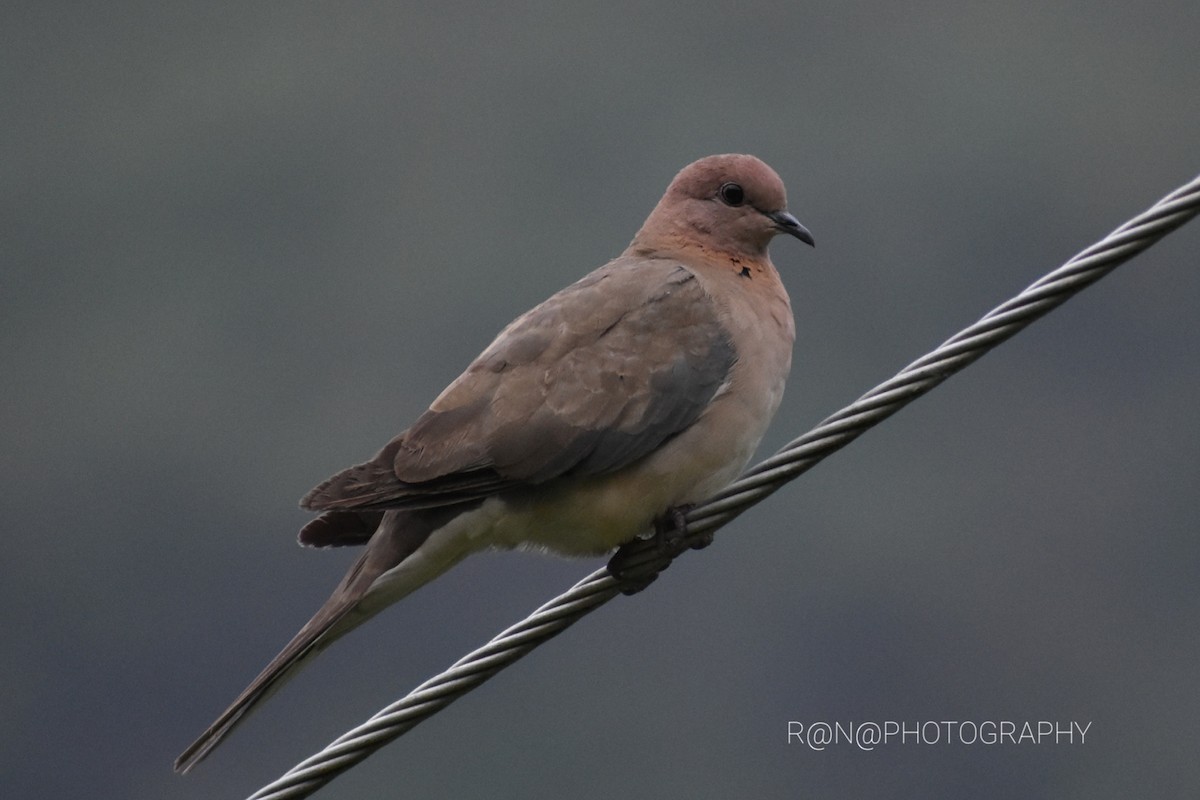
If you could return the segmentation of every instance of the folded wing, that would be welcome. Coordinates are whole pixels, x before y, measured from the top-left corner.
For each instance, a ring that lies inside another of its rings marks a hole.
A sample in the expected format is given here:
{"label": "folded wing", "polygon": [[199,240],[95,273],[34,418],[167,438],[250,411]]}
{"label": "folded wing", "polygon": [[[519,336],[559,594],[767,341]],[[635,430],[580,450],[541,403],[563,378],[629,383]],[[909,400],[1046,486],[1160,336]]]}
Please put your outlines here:
{"label": "folded wing", "polygon": [[565,289],[510,324],[410,428],[391,441],[372,460],[339,473],[310,492],[301,503],[311,510],[336,511],[442,507],[472,502],[509,489],[540,484],[559,477],[602,475],[632,464],[695,422],[724,384],[738,355],[708,296],[692,272],[670,260],[618,259]]}

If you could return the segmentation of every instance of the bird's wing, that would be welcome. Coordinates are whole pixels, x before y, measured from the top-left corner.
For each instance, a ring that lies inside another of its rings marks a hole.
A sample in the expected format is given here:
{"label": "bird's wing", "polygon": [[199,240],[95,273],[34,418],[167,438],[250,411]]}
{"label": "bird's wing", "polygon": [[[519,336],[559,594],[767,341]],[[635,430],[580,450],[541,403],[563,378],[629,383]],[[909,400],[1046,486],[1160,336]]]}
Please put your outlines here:
{"label": "bird's wing", "polygon": [[692,272],[673,260],[627,257],[611,262],[512,322],[412,427],[393,440],[371,461],[343,471],[308,493],[301,505],[312,510],[332,511],[438,507],[474,501],[507,489],[538,484],[562,476],[591,476],[615,471],[640,459],[695,422],[726,381],[738,355],[712,301]]}

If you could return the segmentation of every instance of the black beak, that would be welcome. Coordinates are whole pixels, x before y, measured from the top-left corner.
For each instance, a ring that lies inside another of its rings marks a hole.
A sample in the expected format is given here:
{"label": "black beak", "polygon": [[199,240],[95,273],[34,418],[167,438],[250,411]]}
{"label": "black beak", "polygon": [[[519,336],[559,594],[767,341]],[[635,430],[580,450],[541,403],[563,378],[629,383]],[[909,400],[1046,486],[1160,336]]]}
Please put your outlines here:
{"label": "black beak", "polygon": [[793,236],[811,246],[815,246],[813,236],[795,217],[786,211],[780,210],[765,215],[774,222],[776,227],[779,231]]}

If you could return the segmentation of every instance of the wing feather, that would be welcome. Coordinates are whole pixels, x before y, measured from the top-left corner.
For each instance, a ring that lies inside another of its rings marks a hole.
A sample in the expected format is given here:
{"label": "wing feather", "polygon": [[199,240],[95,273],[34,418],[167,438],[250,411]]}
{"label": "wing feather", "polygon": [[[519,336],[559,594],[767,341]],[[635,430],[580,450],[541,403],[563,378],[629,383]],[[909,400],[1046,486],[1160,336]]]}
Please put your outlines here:
{"label": "wing feather", "polygon": [[511,488],[540,484],[559,477],[599,475],[618,470],[646,456],[696,420],[725,383],[738,356],[709,296],[689,269],[669,260],[618,259],[569,287],[511,323],[410,428],[391,441],[372,460],[343,471],[311,491],[301,504],[313,510],[367,510],[438,507],[474,501]]}

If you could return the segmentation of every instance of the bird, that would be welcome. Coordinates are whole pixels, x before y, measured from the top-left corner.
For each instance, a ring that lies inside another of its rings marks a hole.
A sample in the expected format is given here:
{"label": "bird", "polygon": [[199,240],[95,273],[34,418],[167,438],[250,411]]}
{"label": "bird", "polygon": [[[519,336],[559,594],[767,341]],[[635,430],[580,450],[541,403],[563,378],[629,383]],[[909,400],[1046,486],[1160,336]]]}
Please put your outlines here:
{"label": "bird", "polygon": [[726,154],[701,158],[680,170],[623,253],[514,320],[416,420],[367,462],[345,469],[312,489],[301,501],[302,508],[319,513],[298,534],[301,545],[319,548],[365,545],[365,549],[322,607],[240,695],[175,761],[175,771],[186,773],[209,754],[250,712],[335,640],[479,550],[524,548],[568,556],[600,556],[656,531],[660,534],[683,527],[683,511],[729,484],[744,469],[779,406],[791,365],[795,328],[789,297],[767,248],[780,233],[814,246],[813,236],[787,209],[785,186],[775,170],[752,155]]}

